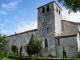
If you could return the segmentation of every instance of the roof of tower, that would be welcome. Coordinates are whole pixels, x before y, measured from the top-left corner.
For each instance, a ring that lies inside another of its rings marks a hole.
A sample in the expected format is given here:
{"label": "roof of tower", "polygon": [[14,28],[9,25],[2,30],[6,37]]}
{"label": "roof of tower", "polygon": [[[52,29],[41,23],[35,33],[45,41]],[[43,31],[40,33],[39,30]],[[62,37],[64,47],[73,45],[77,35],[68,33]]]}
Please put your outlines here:
{"label": "roof of tower", "polygon": [[56,3],[57,6],[62,10],[58,4],[54,1],[53,1],[51,2],[50,2],[44,5],[37,8],[38,9],[51,3]]}

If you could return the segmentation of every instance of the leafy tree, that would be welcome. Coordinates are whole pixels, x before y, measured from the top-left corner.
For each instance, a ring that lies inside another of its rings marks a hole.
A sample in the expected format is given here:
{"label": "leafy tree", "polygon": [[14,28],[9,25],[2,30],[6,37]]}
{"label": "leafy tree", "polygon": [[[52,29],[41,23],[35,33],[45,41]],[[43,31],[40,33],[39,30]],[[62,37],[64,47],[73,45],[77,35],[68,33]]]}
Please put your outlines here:
{"label": "leafy tree", "polygon": [[6,39],[6,35],[5,35],[1,33],[0,34],[0,60],[4,57],[5,53],[4,54],[3,48],[7,43],[8,41]]}
{"label": "leafy tree", "polygon": [[30,57],[32,55],[35,54],[34,49],[35,49],[35,45],[34,36],[32,35],[28,45],[27,46],[27,52]]}
{"label": "leafy tree", "polygon": [[17,47],[14,45],[12,45],[12,50],[14,53],[15,56],[16,50]]}
{"label": "leafy tree", "polygon": [[28,45],[27,44],[27,49],[26,49],[29,56],[37,54],[41,52],[42,46],[40,41],[38,40],[34,40],[34,36],[32,35]]}
{"label": "leafy tree", "polygon": [[62,4],[64,7],[65,5],[65,8],[69,9],[68,13],[75,12],[79,11],[80,13],[80,0],[58,0],[58,2]]}
{"label": "leafy tree", "polygon": [[4,52],[5,51],[0,50],[0,60],[6,56]]}
{"label": "leafy tree", "polygon": [[37,54],[41,53],[42,47],[41,43],[43,43],[41,41],[37,40],[35,42],[35,47],[36,45],[35,50],[36,55]]}

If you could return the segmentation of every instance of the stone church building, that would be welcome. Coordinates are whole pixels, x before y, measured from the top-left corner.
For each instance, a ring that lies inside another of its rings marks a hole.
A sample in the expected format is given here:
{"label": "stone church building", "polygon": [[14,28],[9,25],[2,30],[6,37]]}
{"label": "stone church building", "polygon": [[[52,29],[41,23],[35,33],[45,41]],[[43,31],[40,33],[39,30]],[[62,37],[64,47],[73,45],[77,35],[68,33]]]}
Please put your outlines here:
{"label": "stone church building", "polygon": [[[11,46],[14,45],[17,47],[17,50],[19,54],[20,48],[22,45],[23,47],[27,44],[28,44],[32,34],[34,35],[36,41],[36,39],[37,39],[41,41],[42,41],[43,50],[42,53],[43,56],[48,56],[50,54],[55,56],[58,57],[62,58],[63,56],[63,49],[65,48],[66,53],[66,57],[74,57],[76,56],[78,51],[79,51],[80,43],[80,32],[79,34],[80,28],[80,23],[68,21],[62,19],[62,10],[58,5],[57,3],[53,1],[54,2],[51,2],[42,6],[38,8],[38,25],[37,29],[35,29],[23,32],[22,33],[18,33],[13,35],[7,36],[7,38],[5,39],[9,40],[9,43],[6,45],[5,50],[7,51],[7,55],[8,54],[12,51]],[[26,56],[28,55],[26,51],[25,52],[25,48],[24,47],[22,53],[25,57]]]}

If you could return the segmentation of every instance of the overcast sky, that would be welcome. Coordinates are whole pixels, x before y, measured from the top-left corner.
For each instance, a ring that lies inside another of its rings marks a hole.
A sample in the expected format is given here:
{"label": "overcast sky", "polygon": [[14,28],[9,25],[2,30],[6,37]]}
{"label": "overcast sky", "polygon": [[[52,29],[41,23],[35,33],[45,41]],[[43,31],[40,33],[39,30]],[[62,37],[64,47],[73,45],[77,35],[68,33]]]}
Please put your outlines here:
{"label": "overcast sky", "polygon": [[[38,21],[37,16],[38,18],[37,14],[38,16],[37,9],[37,8],[43,5],[52,1],[54,0],[0,0],[0,28],[1,32],[2,32],[7,35],[11,35],[15,33],[16,31],[16,33],[20,33],[28,30],[36,29],[37,27],[37,19]],[[67,10],[61,5],[56,1],[58,0],[55,0],[57,3],[62,9],[62,19],[63,19],[76,22],[80,22],[79,18],[80,20],[80,13],[79,12],[75,13],[68,14],[68,10]]]}

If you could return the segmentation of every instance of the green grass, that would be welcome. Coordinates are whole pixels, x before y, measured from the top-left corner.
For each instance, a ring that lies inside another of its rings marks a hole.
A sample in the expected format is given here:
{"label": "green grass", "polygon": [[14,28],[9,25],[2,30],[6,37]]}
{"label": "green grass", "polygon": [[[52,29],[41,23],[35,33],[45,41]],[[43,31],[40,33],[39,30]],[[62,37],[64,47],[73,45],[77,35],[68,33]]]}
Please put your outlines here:
{"label": "green grass", "polygon": [[14,59],[4,58],[1,60],[16,60]]}
{"label": "green grass", "polygon": [[76,60],[80,60],[80,58],[78,59]]}

